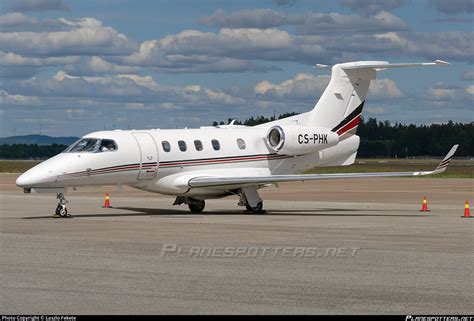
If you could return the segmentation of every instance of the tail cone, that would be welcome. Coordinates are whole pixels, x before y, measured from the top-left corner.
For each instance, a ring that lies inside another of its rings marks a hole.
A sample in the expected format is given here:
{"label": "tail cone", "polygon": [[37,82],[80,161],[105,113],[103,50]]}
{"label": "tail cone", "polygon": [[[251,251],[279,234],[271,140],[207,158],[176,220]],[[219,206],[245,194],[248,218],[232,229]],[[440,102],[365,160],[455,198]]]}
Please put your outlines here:
{"label": "tail cone", "polygon": [[104,208],[112,208],[112,206],[110,204],[109,194],[107,191],[105,198],[105,202],[103,206],[101,207]]}
{"label": "tail cone", "polygon": [[430,210],[428,208],[426,196],[424,196],[422,207],[420,211],[421,212],[430,212]]}

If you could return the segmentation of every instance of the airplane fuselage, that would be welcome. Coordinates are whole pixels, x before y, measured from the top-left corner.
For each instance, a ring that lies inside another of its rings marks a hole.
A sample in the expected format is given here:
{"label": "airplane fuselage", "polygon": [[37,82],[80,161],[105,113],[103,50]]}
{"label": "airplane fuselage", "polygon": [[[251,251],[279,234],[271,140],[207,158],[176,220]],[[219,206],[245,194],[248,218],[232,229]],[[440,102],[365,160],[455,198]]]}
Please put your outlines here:
{"label": "airplane fuselage", "polygon": [[[317,152],[301,155],[283,155],[275,153],[265,142],[264,138],[269,127],[244,127],[236,126],[220,128],[216,127],[194,129],[142,130],[121,130],[94,132],[83,137],[84,139],[113,140],[118,147],[112,151],[102,151],[98,150],[82,152],[66,151],[39,165],[35,172],[49,173],[38,179],[27,175],[18,183],[39,188],[52,188],[100,185],[126,185],[156,193],[176,195],[215,197],[224,196],[228,188],[203,189],[190,187],[187,183],[190,178],[203,175],[218,176],[259,176],[293,174],[312,167],[328,164],[344,155],[348,157],[355,153],[359,144],[359,138],[355,136],[339,145]],[[300,144],[308,144],[311,140],[302,138]]]}

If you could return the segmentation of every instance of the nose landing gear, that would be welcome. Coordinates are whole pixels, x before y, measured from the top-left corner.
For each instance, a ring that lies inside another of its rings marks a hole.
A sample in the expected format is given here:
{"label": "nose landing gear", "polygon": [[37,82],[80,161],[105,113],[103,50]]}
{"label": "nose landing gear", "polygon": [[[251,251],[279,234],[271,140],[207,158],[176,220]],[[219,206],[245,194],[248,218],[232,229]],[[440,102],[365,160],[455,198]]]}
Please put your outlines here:
{"label": "nose landing gear", "polygon": [[63,193],[57,193],[57,197],[55,197],[59,200],[56,208],[55,213],[53,216],[54,217],[59,218],[57,217],[63,218],[67,218],[71,217],[67,210],[66,205],[68,202],[65,197]]}

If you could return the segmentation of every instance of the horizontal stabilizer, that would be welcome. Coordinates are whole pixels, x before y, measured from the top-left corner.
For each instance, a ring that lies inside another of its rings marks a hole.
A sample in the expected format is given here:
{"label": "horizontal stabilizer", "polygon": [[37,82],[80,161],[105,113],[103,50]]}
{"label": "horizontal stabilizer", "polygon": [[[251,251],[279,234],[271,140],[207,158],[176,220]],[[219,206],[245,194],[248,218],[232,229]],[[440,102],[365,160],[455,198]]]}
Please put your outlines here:
{"label": "horizontal stabilizer", "polygon": [[342,64],[342,69],[346,70],[367,69],[374,69],[377,71],[379,71],[391,68],[415,67],[436,66],[442,66],[449,65],[449,63],[442,60],[435,60],[434,62],[420,63],[391,63],[383,61],[376,61],[372,62],[368,61],[348,63],[346,64]]}

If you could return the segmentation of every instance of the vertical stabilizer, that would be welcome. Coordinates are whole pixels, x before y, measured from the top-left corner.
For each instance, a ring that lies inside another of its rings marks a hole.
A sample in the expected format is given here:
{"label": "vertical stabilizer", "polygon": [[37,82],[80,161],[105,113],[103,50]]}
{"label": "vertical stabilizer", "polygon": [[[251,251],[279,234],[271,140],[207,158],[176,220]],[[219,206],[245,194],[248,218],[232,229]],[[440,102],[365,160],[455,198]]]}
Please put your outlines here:
{"label": "vertical stabilizer", "polygon": [[332,66],[331,79],[329,84],[314,108],[309,114],[309,118],[305,125],[318,126],[330,129],[339,134],[341,140],[354,135],[360,120],[362,111],[369,89],[370,81],[376,78],[377,71],[393,68],[420,66],[432,66],[447,65],[448,63],[437,59],[435,62],[427,63],[399,63],[393,64],[383,61],[363,61],[338,64]]}

